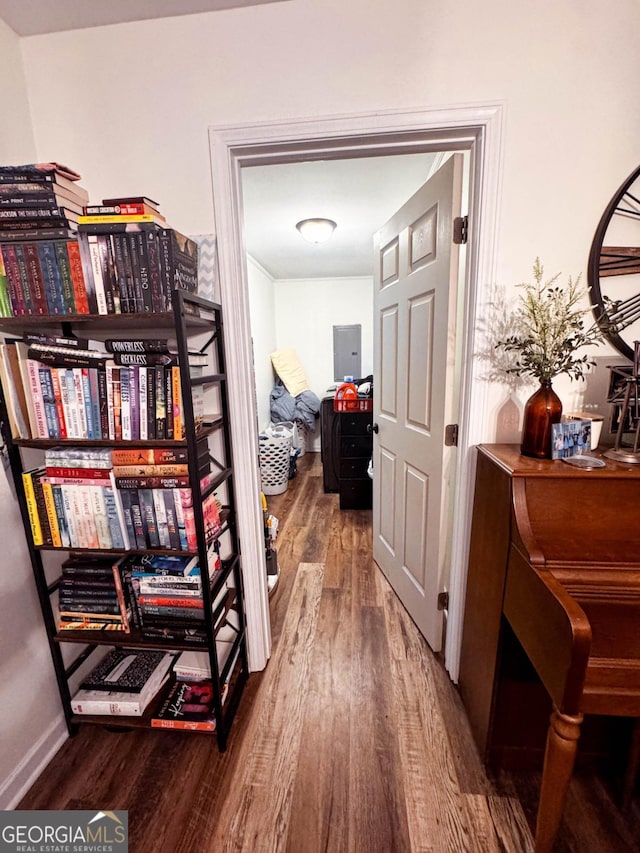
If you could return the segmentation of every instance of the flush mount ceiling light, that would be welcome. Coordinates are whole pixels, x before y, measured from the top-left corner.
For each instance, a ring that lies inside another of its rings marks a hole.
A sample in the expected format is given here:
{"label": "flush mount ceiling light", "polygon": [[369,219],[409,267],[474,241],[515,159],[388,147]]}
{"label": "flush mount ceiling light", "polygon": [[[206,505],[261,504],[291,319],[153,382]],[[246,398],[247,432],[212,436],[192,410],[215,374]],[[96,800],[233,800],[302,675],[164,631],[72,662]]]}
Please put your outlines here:
{"label": "flush mount ceiling light", "polygon": [[324,218],[310,218],[299,221],[296,225],[296,228],[304,239],[311,243],[322,243],[329,239],[337,226],[336,222],[332,220]]}

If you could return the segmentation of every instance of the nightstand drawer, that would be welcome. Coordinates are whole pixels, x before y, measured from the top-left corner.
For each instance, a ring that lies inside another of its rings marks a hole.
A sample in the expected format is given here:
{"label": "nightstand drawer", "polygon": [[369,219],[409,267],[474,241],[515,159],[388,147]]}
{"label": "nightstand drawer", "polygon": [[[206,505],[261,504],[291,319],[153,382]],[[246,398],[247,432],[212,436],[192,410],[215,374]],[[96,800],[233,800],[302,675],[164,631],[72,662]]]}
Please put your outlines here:
{"label": "nightstand drawer", "polygon": [[367,476],[364,480],[340,480],[340,499],[339,503],[340,509],[372,509],[372,480]]}
{"label": "nightstand drawer", "polygon": [[367,435],[359,436],[347,436],[341,435],[340,452],[341,459],[345,457],[367,457],[371,456],[373,444],[372,437]]}
{"label": "nightstand drawer", "polygon": [[362,413],[355,412],[351,413],[342,413],[340,417],[340,427],[342,436],[363,435],[368,435],[367,428],[373,421],[373,417],[372,413]]}
{"label": "nightstand drawer", "polygon": [[368,476],[367,471],[370,460],[370,456],[364,457],[348,457],[341,459],[340,466],[340,479],[361,479]]}

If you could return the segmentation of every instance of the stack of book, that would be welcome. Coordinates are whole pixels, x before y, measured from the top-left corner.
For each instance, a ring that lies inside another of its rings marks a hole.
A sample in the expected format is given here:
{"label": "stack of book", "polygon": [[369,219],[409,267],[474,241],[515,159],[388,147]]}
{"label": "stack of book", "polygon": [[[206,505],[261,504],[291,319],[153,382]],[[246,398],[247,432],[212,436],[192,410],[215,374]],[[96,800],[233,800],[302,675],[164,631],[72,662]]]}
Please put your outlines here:
{"label": "stack of book", "polygon": [[62,565],[62,573],[59,586],[59,603],[58,628],[60,632],[70,630],[105,630],[130,632],[131,607],[127,592],[122,587],[116,561],[113,557],[81,554],[71,554]]}
{"label": "stack of book", "polygon": [[129,588],[132,606],[132,618],[135,625],[148,637],[167,636],[166,631],[175,633],[173,639],[181,639],[188,630],[190,638],[205,642],[204,616],[201,573],[197,557],[189,555],[157,555],[145,554],[125,557],[118,567],[123,588]]}
{"label": "stack of book", "polygon": [[[107,439],[115,441],[164,439],[183,440],[185,435],[180,369],[177,354],[169,352],[167,340],[107,340],[103,342],[39,334],[25,334],[23,340],[10,340],[0,344],[0,374],[13,438]],[[194,416],[198,427],[204,422],[202,385],[193,386]],[[200,365],[189,370],[200,370]]]}
{"label": "stack of book", "polygon": [[22,477],[34,545],[51,545],[55,547],[91,549],[125,549],[129,547],[124,523],[113,485],[111,473],[111,450],[107,448],[90,448],[60,447],[48,449],[45,454],[45,466],[23,472]]}
{"label": "stack of book", "polygon": [[16,166],[0,166],[0,316],[39,316],[85,314],[91,311],[76,232],[80,215],[89,198],[86,190],[77,183],[81,176],[57,162]]}
{"label": "stack of book", "polygon": [[[157,549],[197,551],[196,530],[186,448],[115,448],[112,453],[114,483],[122,510],[129,541],[139,549]],[[202,502],[207,543],[213,542],[223,528],[219,511],[220,505],[214,493],[209,493]],[[199,471],[201,490],[206,489],[213,480],[209,461]],[[206,436],[197,443],[204,446],[208,457]]]}
{"label": "stack of book", "polygon": [[169,679],[174,659],[174,654],[157,651],[146,651],[130,649],[112,649],[84,680],[71,701],[72,711],[77,714],[90,715],[107,715],[142,716],[146,708],[165,682]]}
{"label": "stack of book", "polygon": [[126,198],[104,199],[102,205],[86,205],[78,226],[80,250],[83,262],[91,313],[103,314],[134,313],[163,313],[171,310],[172,291],[177,288],[197,293],[198,246],[194,241],[169,227],[157,208],[157,203],[144,196]]}
{"label": "stack of book", "polygon": [[[213,697],[209,653],[205,651],[184,651],[176,659],[173,670],[174,681],[151,720],[152,727],[199,731],[216,731],[216,722],[212,707]],[[239,645],[236,641],[240,630],[239,615],[235,607],[236,598],[234,589],[223,588],[213,606],[218,674],[223,680],[221,703],[225,701],[234,669],[239,655]]]}

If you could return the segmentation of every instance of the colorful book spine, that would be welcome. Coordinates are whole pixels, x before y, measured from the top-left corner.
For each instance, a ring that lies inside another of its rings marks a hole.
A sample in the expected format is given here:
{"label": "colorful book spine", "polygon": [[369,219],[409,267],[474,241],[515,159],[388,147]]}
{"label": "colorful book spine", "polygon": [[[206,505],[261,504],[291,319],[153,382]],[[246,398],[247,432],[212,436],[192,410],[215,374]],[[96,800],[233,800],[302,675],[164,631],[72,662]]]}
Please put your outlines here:
{"label": "colorful book spine", "polygon": [[68,438],[82,438],[79,413],[76,401],[74,376],[73,375],[73,369],[60,369],[59,376],[62,403],[67,427]]}
{"label": "colorful book spine", "polygon": [[0,251],[0,316],[5,317],[9,317],[13,316],[9,294],[7,276],[2,254]]}
{"label": "colorful book spine", "polygon": [[137,549],[145,549],[150,546],[145,535],[145,529],[143,516],[140,501],[139,492],[135,490],[129,491],[131,506],[131,512],[136,545]]}
{"label": "colorful book spine", "polygon": [[116,563],[112,568],[113,573],[114,585],[116,592],[119,607],[122,618],[123,626],[124,630],[128,633],[130,632],[130,625],[128,616],[130,611],[128,604],[128,592],[123,585],[119,569],[119,565]]}
{"label": "colorful book spine", "polygon": [[27,359],[26,365],[28,374],[29,384],[35,419],[35,428],[34,437],[39,438],[49,438],[49,434],[46,417],[39,371],[40,366],[39,363],[31,359]]}
{"label": "colorful book spine", "polygon": [[149,283],[151,294],[151,298],[152,310],[157,313],[163,313],[166,309],[166,305],[164,297],[163,288],[159,236],[156,230],[150,230],[145,232],[149,274]]}
{"label": "colorful book spine", "polygon": [[15,248],[16,258],[20,275],[21,289],[27,315],[32,315],[36,313],[34,308],[33,299],[31,292],[25,254],[22,243],[16,243]]}
{"label": "colorful book spine", "polygon": [[91,269],[94,286],[97,309],[97,314],[106,315],[108,312],[101,258],[97,235],[86,235],[88,253],[91,265]]}
{"label": "colorful book spine", "polygon": [[113,466],[163,465],[186,464],[188,460],[187,449],[178,447],[154,447],[150,448],[144,447],[115,447],[112,452],[112,462]]}
{"label": "colorful book spine", "polygon": [[86,437],[90,440],[94,440],[99,437],[96,430],[93,417],[93,409],[91,403],[91,393],[89,375],[89,368],[78,368],[81,381],[81,385],[82,403],[84,411],[86,424]]}
{"label": "colorful book spine", "polygon": [[147,369],[143,367],[138,370],[139,398],[139,436],[141,440],[148,440],[147,398]]}
{"label": "colorful book spine", "polygon": [[157,439],[156,424],[155,382],[155,367],[146,368],[147,376],[147,439]]}
{"label": "colorful book spine", "polygon": [[172,388],[173,422],[173,429],[174,439],[180,441],[186,438],[183,412],[181,382],[180,370],[178,366],[171,366]]}
{"label": "colorful book spine", "polygon": [[[135,532],[133,528],[130,499],[126,505],[124,498],[130,494],[115,488],[115,482],[113,476],[111,476],[111,487],[110,491],[115,507],[120,534],[123,543],[122,546],[114,544],[114,547],[122,547],[126,550],[134,547],[135,541]],[[110,497],[107,502],[108,508],[110,504]]]}
{"label": "colorful book spine", "polygon": [[145,538],[151,548],[160,548],[160,543],[157,520],[154,507],[153,494],[152,490],[144,489],[139,489],[138,493],[144,528]]}
{"label": "colorful book spine", "polygon": [[165,435],[167,439],[172,440],[174,437],[174,424],[173,401],[173,385],[171,372],[171,368],[164,367],[165,398],[165,408],[166,418]]}
{"label": "colorful book spine", "polygon": [[158,531],[159,545],[162,548],[170,549],[171,547],[167,522],[165,504],[162,492],[159,490],[149,490],[152,495],[154,512]]}
{"label": "colorful book spine", "polygon": [[103,492],[104,502],[106,511],[111,542],[112,549],[124,549],[129,546],[126,545],[116,501],[117,499],[111,484],[109,487],[104,487]]}
{"label": "colorful book spine", "polygon": [[163,490],[162,495],[165,505],[165,514],[170,545],[168,546],[173,550],[181,550],[181,544],[178,529],[176,514],[174,495],[173,491],[169,490]]}
{"label": "colorful book spine", "polygon": [[98,378],[99,368],[88,368],[89,391],[89,395],[92,424],[95,438],[100,439],[106,437],[103,433],[102,428],[102,423],[100,407],[100,401],[99,380]]}
{"label": "colorful book spine", "polygon": [[191,489],[178,489],[180,497],[185,528],[185,532],[187,544],[187,550],[192,551],[197,551],[197,543],[195,519]]}
{"label": "colorful book spine", "polygon": [[130,395],[129,393],[131,431],[132,439],[140,439],[140,410],[139,387],[139,379],[140,369],[137,367],[129,367],[129,383]]}
{"label": "colorful book spine", "polygon": [[133,313],[131,308],[130,276],[127,267],[127,261],[125,257],[124,248],[125,244],[122,239],[123,235],[119,234],[110,234],[110,246],[113,259],[115,280],[117,289],[119,293],[121,313]]}
{"label": "colorful book spine", "polygon": [[48,302],[46,296],[44,280],[37,243],[30,243],[24,243],[23,250],[28,273],[30,290],[32,297],[34,309],[34,313],[41,315],[45,315],[49,314]]}
{"label": "colorful book spine", "polygon": [[103,365],[96,370],[98,393],[98,415],[102,438],[107,439],[110,437],[109,432],[109,414],[108,403],[109,395],[107,381],[106,367]]}
{"label": "colorful book spine", "polygon": [[79,426],[79,431],[81,439],[86,439],[88,434],[87,415],[84,402],[84,397],[82,383],[82,372],[80,368],[74,368],[69,372],[71,373],[73,401],[77,414]]}
{"label": "colorful book spine", "polygon": [[62,439],[66,439],[68,436],[65,417],[62,393],[62,389],[60,381],[59,368],[51,368],[50,372],[52,385],[54,402],[60,434],[58,435]]}
{"label": "colorful book spine", "polygon": [[132,274],[133,304],[134,309],[133,313],[144,313],[144,304],[143,293],[140,275],[140,268],[136,235],[132,233],[126,233],[126,247]]}
{"label": "colorful book spine", "polygon": [[102,549],[109,549],[113,547],[110,527],[105,498],[105,489],[101,487],[92,487],[89,491],[90,502],[91,502],[92,515],[95,525],[98,542],[98,547]]}
{"label": "colorful book spine", "polygon": [[22,281],[18,264],[15,245],[11,244],[5,244],[0,247],[3,256],[7,278],[10,300],[14,316],[21,316],[26,315],[26,311],[24,298],[22,290]]}
{"label": "colorful book spine", "polygon": [[69,528],[67,520],[63,494],[61,486],[52,484],[52,492],[57,519],[61,542],[62,547],[71,547],[71,542]]}
{"label": "colorful book spine", "polygon": [[60,533],[59,523],[53,495],[53,487],[46,476],[41,478],[41,482],[42,486],[45,503],[45,507],[47,515],[52,540],[51,544],[55,547],[62,547],[62,541]]}
{"label": "colorful book spine", "polygon": [[79,246],[77,240],[66,241],[66,246],[69,259],[69,264],[74,296],[75,309],[77,314],[88,314],[90,311],[88,298]]}
{"label": "colorful book spine", "polygon": [[188,464],[184,463],[139,464],[137,465],[125,465],[113,464],[114,477],[146,477],[150,476],[161,477],[169,477],[188,476],[189,473]]}
{"label": "colorful book spine", "polygon": [[168,477],[157,476],[135,477],[127,477],[115,476],[116,487],[120,489],[154,489],[161,490],[181,488],[186,488],[190,486],[190,479],[188,476]]}
{"label": "colorful book spine", "polygon": [[76,308],[74,287],[66,241],[54,241],[54,247],[58,269],[60,274],[62,290],[62,297],[64,313],[69,314],[77,313]]}
{"label": "colorful book spine", "polygon": [[155,368],[155,383],[156,405],[156,438],[161,439],[166,439],[166,407],[165,390],[164,367],[159,366]]}
{"label": "colorful book spine", "polygon": [[108,314],[117,314],[121,313],[120,300],[120,295],[116,285],[113,260],[111,256],[109,235],[97,235],[97,243],[100,261],[105,294],[105,298]]}
{"label": "colorful book spine", "polygon": [[130,441],[132,437],[130,394],[130,373],[128,368],[120,368],[120,394],[122,441]]}
{"label": "colorful book spine", "polygon": [[27,507],[32,536],[33,545],[37,546],[42,545],[44,541],[36,500],[33,479],[38,473],[38,471],[27,471],[22,473],[22,477],[25,500]]}
{"label": "colorful book spine", "polygon": [[112,372],[113,418],[114,422],[114,434],[113,438],[117,441],[122,441],[122,419],[121,396],[121,369],[115,366]]}
{"label": "colorful book spine", "polygon": [[176,524],[180,546],[180,550],[187,551],[189,550],[189,545],[187,537],[185,518],[181,495],[183,489],[177,488],[173,490],[174,500],[174,506],[176,518]]}
{"label": "colorful book spine", "polygon": [[65,310],[62,289],[62,283],[56,259],[55,249],[53,242],[47,241],[40,241],[37,243],[44,284],[44,290],[50,315],[57,315],[66,314]]}
{"label": "colorful book spine", "polygon": [[39,379],[41,388],[45,418],[47,426],[47,433],[50,438],[60,438],[60,432],[57,421],[57,415],[53,392],[53,387],[50,369],[42,366],[38,368]]}

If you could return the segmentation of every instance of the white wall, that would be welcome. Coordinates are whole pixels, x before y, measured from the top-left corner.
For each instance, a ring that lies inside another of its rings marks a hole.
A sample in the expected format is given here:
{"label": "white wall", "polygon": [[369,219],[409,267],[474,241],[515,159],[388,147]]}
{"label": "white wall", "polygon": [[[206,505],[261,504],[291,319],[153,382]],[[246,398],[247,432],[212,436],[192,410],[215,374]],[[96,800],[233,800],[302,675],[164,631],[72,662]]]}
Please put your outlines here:
{"label": "white wall", "polygon": [[270,395],[274,382],[274,374],[269,355],[277,348],[276,337],[275,291],[273,278],[253,259],[248,256],[247,266],[251,329],[253,349],[258,430],[262,430],[269,424],[270,418],[269,407]]}
{"label": "white wall", "polygon": [[343,278],[295,280],[275,280],[276,335],[278,348],[294,347],[312,389],[320,398],[334,381],[333,370],[333,325],[362,325],[362,376],[373,373],[373,281],[371,277],[345,277]]}
{"label": "white wall", "polygon": [[[329,386],[333,383],[333,325],[362,324],[362,376],[373,373],[373,279],[346,277],[330,279],[280,280],[275,281],[275,303],[277,348],[293,347],[304,370],[311,389],[321,399]],[[313,450],[320,451],[320,432],[318,421],[313,437]]]}
{"label": "white wall", "polygon": [[[4,472],[0,466],[0,542],[2,546],[2,592],[0,598],[0,711],[2,718],[0,742],[0,810],[13,807],[25,789],[66,733],[59,699],[17,502]],[[0,163],[34,162],[35,150],[18,38],[0,20],[0,98],[4,118],[0,135]]]}
{"label": "white wall", "polygon": [[29,102],[22,60],[20,40],[0,18],[0,101],[3,111],[2,131],[0,135],[0,163],[32,163],[36,152],[29,108]]}
{"label": "white wall", "polygon": [[[537,254],[550,272],[576,273],[586,269],[589,246],[601,213],[614,191],[638,164],[640,52],[640,6],[636,0],[541,0],[535,4],[505,0],[442,2],[435,0],[292,0],[282,3],[28,38],[21,41],[38,159],[60,159],[81,172],[94,201],[108,195],[146,194],[159,200],[170,222],[185,233],[211,233],[213,224],[207,127],[216,125],[501,100],[506,110],[502,187],[497,238],[498,261],[494,284],[510,287],[527,276]],[[16,41],[0,31],[0,86],[5,120],[0,140],[2,159],[8,162],[27,162],[33,157]],[[26,670],[42,696],[47,693],[39,664]],[[23,605],[27,623],[32,605],[25,588]]]}

